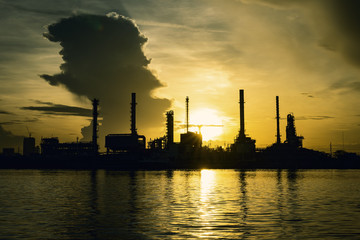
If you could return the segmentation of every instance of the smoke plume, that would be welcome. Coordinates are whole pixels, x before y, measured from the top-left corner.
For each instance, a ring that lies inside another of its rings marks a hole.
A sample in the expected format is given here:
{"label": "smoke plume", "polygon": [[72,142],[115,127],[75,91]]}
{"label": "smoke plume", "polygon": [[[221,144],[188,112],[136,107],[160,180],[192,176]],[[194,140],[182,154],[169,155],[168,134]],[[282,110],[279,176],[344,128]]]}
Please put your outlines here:
{"label": "smoke plume", "polygon": [[98,98],[100,102],[100,111],[103,121],[100,130],[100,138],[109,133],[130,133],[130,111],[131,92],[137,92],[137,126],[139,134],[146,134],[155,129],[161,129],[164,119],[164,113],[170,106],[170,100],[152,97],[152,91],[164,86],[148,68],[150,61],[144,54],[143,47],[148,39],[141,33],[136,25],[131,19],[112,13],[106,16],[82,14],[63,19],[56,23],[48,26],[48,32],[43,35],[52,42],[59,42],[62,47],[61,53],[64,63],[60,65],[61,73],[53,75],[41,75],[48,83],[54,86],[62,86],[78,96],[85,96],[89,99]]}

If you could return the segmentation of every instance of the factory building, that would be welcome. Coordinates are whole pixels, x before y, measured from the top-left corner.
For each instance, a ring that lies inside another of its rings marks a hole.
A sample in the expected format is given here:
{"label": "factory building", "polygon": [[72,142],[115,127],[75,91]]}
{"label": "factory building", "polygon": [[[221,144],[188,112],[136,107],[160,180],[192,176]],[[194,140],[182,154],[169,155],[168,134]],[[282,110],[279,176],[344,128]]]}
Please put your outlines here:
{"label": "factory building", "polygon": [[165,150],[166,148],[166,136],[158,138],[156,138],[152,140],[150,138],[150,141],[148,143],[148,149]]}
{"label": "factory building", "polygon": [[303,136],[297,136],[296,133],[295,122],[295,118],[293,114],[291,113],[287,115],[287,119],[286,134],[286,139],[285,144],[287,144],[290,146],[298,148],[302,148],[303,145],[302,142],[304,138]]}
{"label": "factory building", "polygon": [[181,134],[180,137],[180,144],[186,146],[194,148],[200,148],[202,145],[202,135],[197,133],[191,132],[186,132],[188,133]]}
{"label": "factory building", "polygon": [[231,145],[231,151],[237,153],[247,156],[252,154],[255,153],[255,144],[256,140],[250,139],[252,138],[246,136],[245,131],[245,126],[244,101],[244,90],[240,88],[239,93],[240,114],[240,128],[239,133],[236,139],[235,140],[234,144]]}
{"label": "factory building", "polygon": [[202,134],[189,131],[189,97],[186,97],[186,132],[181,134],[180,135],[180,143],[174,143],[174,112],[169,110],[166,114],[166,136],[162,137],[149,141],[148,145],[149,149],[158,149],[163,150],[167,149],[167,150],[172,148],[172,150],[177,149],[177,145],[179,145],[183,151],[188,150],[195,148],[201,148],[202,144]]}
{"label": "factory building", "polygon": [[136,127],[136,93],[132,93],[131,104],[131,113],[130,120],[131,124],[130,128],[131,132],[130,134],[110,134],[105,137],[105,145],[108,154],[110,153],[133,152],[137,152],[145,150],[146,142],[146,138],[142,135],[138,135]]}
{"label": "factory building", "polygon": [[174,145],[174,113],[171,109],[170,111],[166,112],[166,135],[162,137],[153,139],[148,142],[148,148],[150,149],[163,150],[167,150],[172,146]]}
{"label": "factory building", "polygon": [[[41,146],[41,155],[46,156],[93,156],[98,154],[97,133],[98,123],[97,125],[98,110],[97,108],[100,100],[94,99],[92,100],[93,108],[93,117],[92,121],[93,127],[93,136],[91,142],[82,142],[60,143],[57,137],[46,138],[42,138],[40,146]],[[29,145],[29,149],[31,149],[30,144],[32,147],[32,140],[26,140]],[[24,156],[25,154],[25,138],[24,140]],[[35,146],[35,139],[34,144]]]}
{"label": "factory building", "polygon": [[202,135],[199,133],[190,132],[189,129],[189,97],[186,97],[186,133],[181,134],[180,137],[180,145],[190,148],[200,148],[202,145]]}
{"label": "factory building", "polygon": [[[287,116],[286,137],[284,144],[289,147],[302,148],[303,145],[302,142],[304,138],[303,136],[297,136],[296,133],[295,122],[295,118],[293,114],[289,113]],[[279,96],[276,96],[276,120],[277,124],[276,126],[277,128],[276,141],[275,145],[279,145],[281,144],[280,125],[279,102]]]}
{"label": "factory building", "polygon": [[36,139],[30,136],[29,137],[25,137],[23,140],[23,156],[30,156],[36,153],[35,140]]}
{"label": "factory building", "polygon": [[132,152],[137,151],[143,149],[145,149],[146,140],[145,136],[141,135],[125,134],[110,134],[106,136],[105,142],[105,146],[107,149],[107,153],[126,152]]}
{"label": "factory building", "polygon": [[7,156],[14,156],[15,154],[15,149],[13,148],[5,147],[7,148],[3,148],[2,151],[2,155]]}
{"label": "factory building", "polygon": [[60,143],[57,137],[52,137],[50,138],[43,138],[42,137],[40,147],[41,145],[41,155],[46,156],[90,156],[94,155],[94,146],[92,142],[88,142],[84,143],[85,142],[64,143]]}

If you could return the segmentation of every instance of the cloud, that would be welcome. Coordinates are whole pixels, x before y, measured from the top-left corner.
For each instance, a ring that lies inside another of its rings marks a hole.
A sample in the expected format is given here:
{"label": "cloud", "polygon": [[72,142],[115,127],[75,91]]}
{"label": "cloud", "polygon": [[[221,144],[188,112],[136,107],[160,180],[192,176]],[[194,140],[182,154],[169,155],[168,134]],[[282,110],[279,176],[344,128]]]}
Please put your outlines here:
{"label": "cloud", "polygon": [[[342,1],[332,0],[332,3],[330,3],[329,14],[329,18],[332,23],[334,27],[333,31],[337,39],[335,44],[337,44],[339,49],[347,59],[354,64],[360,67],[360,48],[359,44],[360,38],[360,1]],[[328,1],[323,1],[323,5],[329,5]]]}
{"label": "cloud", "polygon": [[6,114],[11,115],[13,113],[7,112],[9,111],[0,110],[0,114]]}
{"label": "cloud", "polygon": [[296,120],[323,120],[332,119],[335,117],[329,116],[299,116],[301,117],[297,117]]}
{"label": "cloud", "polygon": [[9,147],[17,149],[20,146],[22,146],[22,142],[24,137],[22,136],[13,135],[10,131],[6,131],[2,126],[0,123],[0,149],[7,148]]}
{"label": "cloud", "polygon": [[304,0],[297,0],[293,1],[281,0],[262,0],[248,1],[242,0],[247,3],[253,3],[255,2],[277,8],[295,8],[302,9],[312,20],[312,27],[317,33],[319,37],[318,45],[327,50],[340,53],[348,62],[360,68],[360,45],[358,44],[360,40],[360,25],[358,24],[360,21],[360,1],[321,0],[316,1]]}
{"label": "cloud", "polygon": [[330,90],[336,90],[351,91],[360,92],[360,81],[354,78],[343,78],[345,79],[341,79],[334,83],[330,86]]}
{"label": "cloud", "polygon": [[92,115],[92,109],[88,109],[79,107],[69,106],[60,104],[56,104],[49,102],[35,101],[36,103],[41,104],[48,105],[46,106],[33,106],[21,107],[22,110],[28,110],[39,111],[43,113],[43,114],[56,115],[76,116],[91,117]]}
{"label": "cloud", "polygon": [[137,93],[138,127],[140,133],[145,129],[152,129],[163,126],[165,112],[170,106],[170,101],[166,99],[154,98],[153,91],[164,86],[148,67],[150,60],[144,55],[143,48],[148,39],[140,31],[134,21],[128,18],[112,13],[105,16],[84,14],[62,19],[48,27],[48,32],[43,35],[52,42],[59,42],[62,47],[61,53],[64,63],[60,65],[61,73],[53,75],[44,74],[40,76],[52,86],[62,86],[78,96],[84,96],[89,99],[98,98],[100,101],[101,113],[103,117],[102,134],[121,132],[129,132],[129,110],[132,91]]}
{"label": "cloud", "polygon": [[58,16],[62,16],[66,15],[71,14],[71,12],[66,10],[61,10],[47,9],[48,10],[34,8],[30,7],[22,6],[24,5],[19,5],[11,3],[6,3],[6,5],[16,10],[24,12],[28,12],[36,14],[41,14]]}
{"label": "cloud", "polygon": [[9,12],[15,13],[19,12],[21,15],[32,14],[37,17],[41,16],[50,17],[61,17],[68,16],[73,13],[90,12],[107,12],[111,9],[115,9],[128,17],[129,14],[123,6],[122,2],[118,1],[86,1],[86,5],[81,1],[76,1],[68,0],[57,2],[55,7],[53,2],[45,0],[40,0],[32,2],[22,1],[2,0],[1,2],[2,8]]}
{"label": "cloud", "polygon": [[33,118],[31,119],[15,120],[8,121],[2,122],[0,122],[0,125],[14,125],[18,124],[31,123],[39,121],[39,119],[37,118]]}
{"label": "cloud", "polygon": [[309,98],[314,98],[314,96],[312,94],[304,92],[305,93],[300,93],[303,95]]}

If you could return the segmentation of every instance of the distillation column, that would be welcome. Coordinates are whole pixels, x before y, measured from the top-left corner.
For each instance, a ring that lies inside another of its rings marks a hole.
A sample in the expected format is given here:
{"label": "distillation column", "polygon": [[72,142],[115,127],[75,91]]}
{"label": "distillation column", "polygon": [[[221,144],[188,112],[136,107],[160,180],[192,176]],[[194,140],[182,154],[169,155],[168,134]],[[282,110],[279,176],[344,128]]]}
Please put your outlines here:
{"label": "distillation column", "polygon": [[98,110],[99,100],[94,98],[92,101],[93,107],[93,129],[92,142],[94,146],[94,149],[95,153],[98,153],[98,146],[97,141],[98,135],[97,137],[98,125],[97,121],[98,115]]}
{"label": "distillation column", "polygon": [[239,94],[240,114],[240,125],[239,138],[245,138],[245,127],[244,106],[244,90],[242,89],[239,90]]}
{"label": "distillation column", "polygon": [[280,122],[279,107],[279,96],[276,96],[276,112],[277,128],[277,136],[276,134],[277,139],[276,143],[279,144],[281,143],[280,126]]}
{"label": "distillation column", "polygon": [[166,113],[167,120],[166,124],[167,130],[167,147],[172,144],[174,143],[174,112],[171,110]]}
{"label": "distillation column", "polygon": [[133,135],[137,135],[136,122],[136,93],[132,93],[131,111],[131,134]]}

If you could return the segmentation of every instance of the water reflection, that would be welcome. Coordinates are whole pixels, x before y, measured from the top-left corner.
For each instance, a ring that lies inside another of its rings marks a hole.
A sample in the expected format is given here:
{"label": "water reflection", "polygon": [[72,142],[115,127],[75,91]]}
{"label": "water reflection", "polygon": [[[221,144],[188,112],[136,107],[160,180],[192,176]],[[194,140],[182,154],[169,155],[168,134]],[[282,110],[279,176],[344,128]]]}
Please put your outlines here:
{"label": "water reflection", "polygon": [[199,213],[199,222],[202,229],[197,237],[204,237],[213,235],[212,228],[212,221],[214,214],[215,207],[213,198],[215,194],[214,190],[216,178],[216,174],[214,170],[207,170],[203,169],[200,173],[201,180],[200,181],[200,188],[201,196],[200,194]]}
{"label": "water reflection", "polygon": [[97,220],[96,216],[99,214],[98,205],[98,201],[97,182],[97,171],[93,170],[94,171],[90,171],[90,191],[89,195],[90,199],[89,204],[90,202],[90,207],[91,211],[90,212],[89,223],[90,227],[91,225],[89,233],[92,239],[97,239],[97,232],[95,228],[99,223]]}
{"label": "water reflection", "polygon": [[289,217],[288,221],[294,221],[301,220],[297,218],[298,196],[298,188],[297,179],[298,177],[297,170],[288,170],[287,172],[288,192],[287,197],[288,195],[288,202],[287,204],[289,212],[288,211]]}
{"label": "water reflection", "polygon": [[246,239],[246,238],[250,233],[249,228],[247,225],[248,208],[247,204],[248,200],[247,193],[246,171],[242,169],[239,173],[240,191],[239,196],[240,194],[240,204],[239,223],[239,230],[242,234],[241,239]]}
{"label": "water reflection", "polygon": [[15,239],[19,238],[32,239],[194,239],[198,238],[243,239],[293,239],[310,237],[331,239],[348,238],[356,238],[360,228],[360,211],[356,203],[360,196],[360,186],[356,183],[360,181],[360,172],[328,172],[316,173],[309,171],[289,171],[285,170],[265,171],[206,170],[198,171],[155,171],[151,172],[141,171],[118,172],[112,171],[52,171],[25,171],[0,174],[0,187],[7,196],[0,199],[0,239]]}
{"label": "water reflection", "polygon": [[204,169],[200,171],[201,182],[200,180],[201,202],[203,203],[208,202],[208,201],[211,196],[214,186],[216,174],[214,170],[208,170]]}
{"label": "water reflection", "polygon": [[[128,174],[128,182],[129,180],[128,187],[128,194],[124,193],[122,194],[126,196],[127,195],[129,196],[128,200],[129,210],[130,215],[132,218],[137,209],[136,203],[137,201],[137,188],[138,186],[136,176],[136,172],[134,171],[130,171]],[[121,197],[123,196],[118,196]],[[136,219],[131,219],[134,220]]]}
{"label": "water reflection", "polygon": [[288,170],[287,173],[288,188],[288,192],[287,197],[288,195],[287,210],[288,210],[287,215],[284,219],[284,220],[291,222],[289,225],[290,227],[289,232],[293,235],[291,236],[296,236],[301,235],[302,229],[303,228],[302,224],[298,224],[303,221],[299,212],[299,208],[298,189],[298,171],[296,170]]}
{"label": "water reflection", "polygon": [[284,216],[286,215],[285,210],[285,205],[284,200],[285,202],[284,196],[285,198],[283,183],[283,171],[282,169],[278,169],[276,172],[276,181],[277,179],[276,186],[277,193],[276,196],[276,205],[278,213],[279,218],[277,219],[277,223],[280,229],[281,229],[281,233],[279,237],[284,237],[287,235],[286,226],[287,225],[283,224]]}

